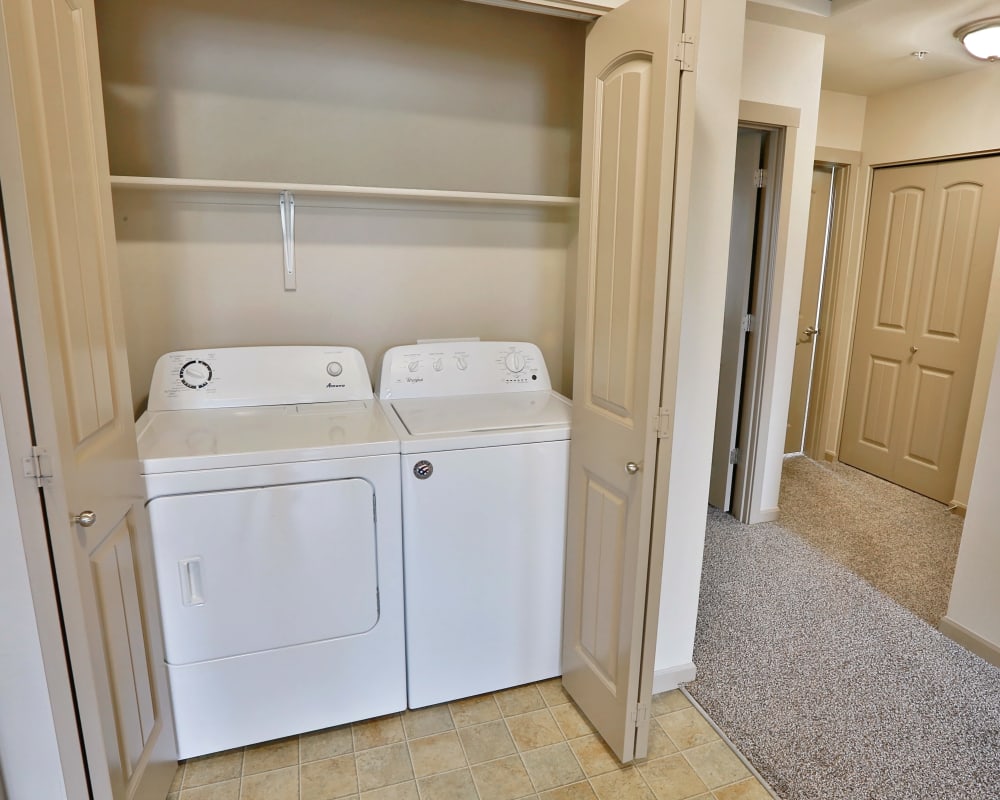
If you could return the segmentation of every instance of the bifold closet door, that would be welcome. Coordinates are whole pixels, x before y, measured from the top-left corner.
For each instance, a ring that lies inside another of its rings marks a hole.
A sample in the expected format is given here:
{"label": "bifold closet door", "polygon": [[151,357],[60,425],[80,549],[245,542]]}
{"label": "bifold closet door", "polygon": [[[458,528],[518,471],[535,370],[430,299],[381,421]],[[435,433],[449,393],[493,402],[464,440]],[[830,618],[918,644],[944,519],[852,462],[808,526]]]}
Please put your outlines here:
{"label": "bifold closet door", "polygon": [[1000,158],[993,157],[875,170],[839,460],[943,502],[952,499],[967,417],[1000,226]]}

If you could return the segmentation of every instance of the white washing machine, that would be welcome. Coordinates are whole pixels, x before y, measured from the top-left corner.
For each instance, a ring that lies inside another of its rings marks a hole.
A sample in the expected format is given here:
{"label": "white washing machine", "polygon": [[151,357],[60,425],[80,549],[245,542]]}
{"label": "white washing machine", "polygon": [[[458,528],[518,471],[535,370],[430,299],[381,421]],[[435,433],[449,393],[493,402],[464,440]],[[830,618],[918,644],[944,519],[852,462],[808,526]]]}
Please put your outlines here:
{"label": "white washing machine", "polygon": [[398,440],[374,397],[363,356],[346,347],[256,347],[174,352],[160,358],[154,371],[148,410],[138,421],[139,453],[146,485],[165,643],[165,656],[180,759],[395,712],[406,708],[400,500]]}
{"label": "white washing machine", "polygon": [[570,419],[570,402],[553,391],[539,348],[525,343],[475,341],[421,344],[392,348],[384,355],[378,394],[400,438],[403,509],[408,697],[411,709],[559,675]]}

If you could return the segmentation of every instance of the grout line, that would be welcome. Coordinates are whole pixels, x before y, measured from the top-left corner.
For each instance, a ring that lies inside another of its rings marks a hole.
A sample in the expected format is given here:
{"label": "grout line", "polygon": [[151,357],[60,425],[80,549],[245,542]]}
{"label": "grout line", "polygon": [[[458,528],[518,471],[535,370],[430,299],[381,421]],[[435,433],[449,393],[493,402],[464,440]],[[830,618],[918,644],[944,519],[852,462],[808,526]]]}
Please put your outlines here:
{"label": "grout line", "polygon": [[685,685],[678,686],[680,691],[726,744],[774,800],[782,800],[742,752],[732,741],[728,736],[715,722],[695,698],[690,694]]}

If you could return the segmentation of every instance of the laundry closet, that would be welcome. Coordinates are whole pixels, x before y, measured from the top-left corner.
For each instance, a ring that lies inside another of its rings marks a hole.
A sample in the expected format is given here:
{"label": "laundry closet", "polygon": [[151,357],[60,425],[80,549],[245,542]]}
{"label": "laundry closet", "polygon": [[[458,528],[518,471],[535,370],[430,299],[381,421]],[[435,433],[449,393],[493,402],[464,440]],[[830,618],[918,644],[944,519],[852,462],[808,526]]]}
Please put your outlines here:
{"label": "laundry closet", "polygon": [[[557,389],[569,392],[571,379],[573,276],[579,185],[584,49],[587,21],[455,0],[290,0],[281,4],[256,0],[99,0],[97,14],[104,100],[132,390],[137,412],[143,407],[155,359],[164,352],[193,347],[334,342],[359,347],[373,371],[388,346],[421,338],[466,337],[533,341],[540,345]],[[283,228],[278,199],[287,189],[294,204],[293,226]]]}

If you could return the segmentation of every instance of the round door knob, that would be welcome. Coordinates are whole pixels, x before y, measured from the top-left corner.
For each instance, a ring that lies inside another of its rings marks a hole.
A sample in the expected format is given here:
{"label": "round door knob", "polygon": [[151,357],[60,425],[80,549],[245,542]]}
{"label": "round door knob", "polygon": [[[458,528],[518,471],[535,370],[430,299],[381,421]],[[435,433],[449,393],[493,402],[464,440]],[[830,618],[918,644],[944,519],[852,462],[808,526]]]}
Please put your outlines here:
{"label": "round door knob", "polygon": [[625,466],[626,472],[630,475],[635,475],[640,471],[640,467],[638,463],[634,462],[628,462]]}
{"label": "round door knob", "polygon": [[97,517],[96,513],[90,510],[86,510],[71,517],[73,523],[85,528],[91,527],[96,523]]}
{"label": "round door knob", "polygon": [[918,347],[914,346],[911,345],[909,349],[911,354],[916,354],[918,351]]}

